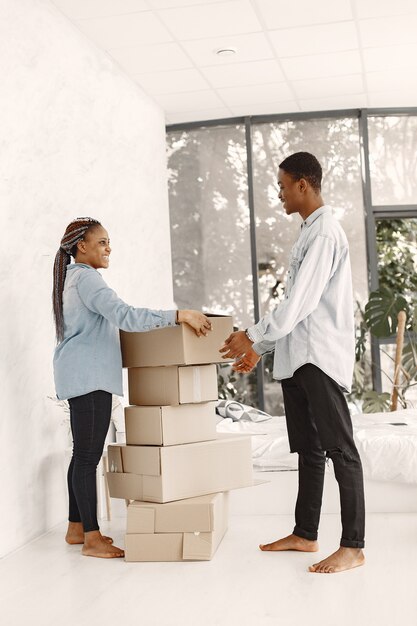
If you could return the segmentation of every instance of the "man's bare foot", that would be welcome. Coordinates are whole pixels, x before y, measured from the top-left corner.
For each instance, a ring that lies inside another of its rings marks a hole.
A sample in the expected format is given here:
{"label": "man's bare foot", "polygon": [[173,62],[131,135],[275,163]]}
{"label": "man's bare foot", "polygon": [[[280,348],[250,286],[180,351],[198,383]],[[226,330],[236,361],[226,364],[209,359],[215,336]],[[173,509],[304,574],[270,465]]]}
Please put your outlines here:
{"label": "man's bare foot", "polygon": [[309,572],[320,573],[335,573],[361,566],[365,564],[365,558],[362,549],[344,547],[340,547],[336,552],[320,562],[309,567]]}
{"label": "man's bare foot", "polygon": [[315,552],[319,549],[317,541],[308,540],[297,536],[291,533],[291,535],[268,544],[260,544],[259,546],[262,551],[282,551],[291,550],[307,552]]}
{"label": "man's bare foot", "polygon": [[[65,540],[68,544],[72,545],[79,544],[84,544],[84,533],[83,526],[81,522],[69,522]],[[102,537],[107,543],[112,544],[113,540],[111,537],[103,536]]]}
{"label": "man's bare foot", "polygon": [[124,557],[124,551],[121,549],[108,543],[104,538],[99,531],[93,531],[85,533],[85,539],[82,551],[82,555],[103,558],[113,558]]}

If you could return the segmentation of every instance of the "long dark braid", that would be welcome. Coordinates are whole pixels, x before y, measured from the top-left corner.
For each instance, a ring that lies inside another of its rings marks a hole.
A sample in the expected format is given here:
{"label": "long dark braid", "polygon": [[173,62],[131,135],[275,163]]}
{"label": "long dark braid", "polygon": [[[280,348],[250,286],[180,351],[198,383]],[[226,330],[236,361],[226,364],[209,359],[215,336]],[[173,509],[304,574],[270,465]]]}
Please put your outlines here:
{"label": "long dark braid", "polygon": [[55,258],[53,272],[53,292],[52,296],[53,304],[53,310],[55,323],[57,344],[63,340],[64,331],[63,308],[63,292],[65,279],[68,265],[71,261],[71,256],[75,257],[77,250],[77,242],[83,239],[87,231],[102,224],[97,220],[89,217],[82,217],[74,220],[68,225],[61,241],[60,246]]}

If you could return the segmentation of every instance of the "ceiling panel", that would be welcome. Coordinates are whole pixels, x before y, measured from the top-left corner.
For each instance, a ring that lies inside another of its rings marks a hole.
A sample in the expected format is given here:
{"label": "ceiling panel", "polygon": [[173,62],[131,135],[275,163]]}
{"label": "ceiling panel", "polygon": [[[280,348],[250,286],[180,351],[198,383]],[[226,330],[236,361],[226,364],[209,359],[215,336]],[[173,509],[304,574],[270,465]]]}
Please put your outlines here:
{"label": "ceiling panel", "polygon": [[156,9],[173,8],[180,7],[193,6],[205,4],[213,4],[223,2],[226,0],[146,0],[151,8]]}
{"label": "ceiling panel", "polygon": [[[54,0],[55,4],[90,40],[103,49],[142,90],[161,103],[169,120],[175,122],[233,115],[248,115],[371,106],[417,106],[417,83],[415,68],[417,53],[417,0],[321,0],[315,3],[311,0],[300,0],[291,4],[282,0]],[[236,48],[233,56],[216,55],[218,48]]]}
{"label": "ceiling panel", "polygon": [[171,41],[172,37],[156,15],[149,11],[123,15],[83,20],[77,20],[76,23],[80,29],[92,40],[97,44],[105,49],[121,47],[133,45],[156,43]]}
{"label": "ceiling panel", "polygon": [[[397,70],[389,74],[389,81],[388,81],[390,90],[403,91],[408,92],[412,88],[417,88],[417,75],[414,71],[413,73],[407,70]],[[385,91],[387,87],[387,71],[379,71],[377,72],[369,72],[367,75],[367,84],[369,92],[378,91]]]}
{"label": "ceiling panel", "polygon": [[354,21],[328,24],[298,28],[294,28],[282,30],[275,30],[270,32],[271,41],[277,53],[281,57],[289,57],[323,53],[331,53],[343,50],[358,49],[358,41]]}
{"label": "ceiling panel", "polygon": [[417,13],[417,4],[415,0],[356,0],[356,12],[358,17],[361,18],[388,16]]}
{"label": "ceiling panel", "polygon": [[184,112],[171,112],[166,114],[167,123],[181,123],[185,121],[189,122],[196,121],[204,121],[214,119],[219,119],[231,117],[233,115],[230,109],[225,107],[217,107],[219,108],[207,109],[202,109],[190,112],[187,113],[185,118]]}
{"label": "ceiling panel", "polygon": [[219,95],[228,106],[239,105],[243,102],[256,104],[259,103],[278,102],[293,99],[293,94],[286,83],[272,83],[259,85],[252,89],[248,89],[245,87],[231,87],[218,89],[217,92]]}
{"label": "ceiling panel", "polygon": [[154,99],[168,112],[200,110],[206,110],[212,108],[224,107],[225,105],[213,91],[208,90],[170,94],[166,94],[154,96]]}
{"label": "ceiling panel", "polygon": [[157,10],[159,9],[183,7],[203,5],[204,4],[208,5],[209,4],[223,3],[227,0],[146,0],[150,7]]}
{"label": "ceiling panel", "polygon": [[[187,52],[192,60],[196,65],[201,67],[234,63],[267,59],[273,58],[273,53],[266,37],[263,33],[254,33],[245,35],[233,36],[228,36],[183,42],[183,47]],[[216,50],[223,47],[232,47],[236,48],[237,52],[233,57],[223,57],[215,54]]]}
{"label": "ceiling panel", "polygon": [[109,51],[113,57],[129,75],[136,75],[156,71],[154,72],[182,69],[192,67],[192,63],[179,45],[175,43],[164,44],[145,46],[134,46],[110,50]]}
{"label": "ceiling panel", "polygon": [[194,69],[179,70],[166,72],[155,72],[142,74],[134,78],[143,88],[147,92],[152,95],[157,95],[171,93],[176,93],[208,89],[211,87],[198,70]]}
{"label": "ceiling panel", "polygon": [[344,76],[336,76],[327,78],[313,79],[293,82],[293,86],[296,94],[299,99],[304,99],[316,97],[329,97],[350,94],[355,94],[362,93],[364,90],[362,75],[359,74]]}
{"label": "ceiling panel", "polygon": [[318,3],[311,0],[300,0],[291,3],[286,0],[257,0],[257,4],[267,27],[269,30],[316,24],[349,20],[353,19],[350,0],[322,0]]}
{"label": "ceiling panel", "polygon": [[174,36],[180,40],[192,40],[214,36],[230,35],[261,31],[261,26],[249,0],[233,0],[233,1],[170,9],[159,11],[159,15]]}
{"label": "ceiling panel", "polygon": [[288,80],[296,80],[360,73],[362,70],[362,64],[360,54],[358,50],[351,50],[349,51],[336,52],[332,54],[325,54],[311,55],[299,57],[283,58],[281,63]]}
{"label": "ceiling panel", "polygon": [[384,71],[401,68],[411,68],[415,71],[417,55],[417,43],[397,46],[390,46],[364,49],[363,54],[365,68],[368,72],[379,71]]}
{"label": "ceiling panel", "polygon": [[235,105],[230,107],[233,114],[237,116],[252,115],[273,115],[290,112],[297,112],[300,110],[296,100],[287,100],[289,101],[256,104],[258,103]]}
{"label": "ceiling panel", "polygon": [[367,107],[368,106],[366,93],[360,94],[349,94],[341,96],[333,96],[310,99],[300,99],[300,105],[302,111],[321,111],[342,109],[359,108]]}
{"label": "ceiling panel", "polygon": [[411,88],[407,91],[388,91],[371,93],[368,97],[369,101],[369,106],[374,107],[417,107],[416,90]]}
{"label": "ceiling panel", "polygon": [[364,20],[359,21],[362,45],[366,47],[388,46],[398,44],[415,43],[417,36],[417,14],[415,15],[386,17]]}
{"label": "ceiling panel", "polygon": [[285,80],[282,72],[276,60],[266,60],[261,61],[206,67],[201,68],[202,74],[208,79],[212,87],[216,88],[242,86],[247,86],[265,83],[269,83],[272,81],[280,82]]}
{"label": "ceiling panel", "polygon": [[119,15],[141,11],[146,11],[150,8],[145,0],[53,0],[53,3],[69,17],[73,19],[82,19],[96,17],[101,17]]}

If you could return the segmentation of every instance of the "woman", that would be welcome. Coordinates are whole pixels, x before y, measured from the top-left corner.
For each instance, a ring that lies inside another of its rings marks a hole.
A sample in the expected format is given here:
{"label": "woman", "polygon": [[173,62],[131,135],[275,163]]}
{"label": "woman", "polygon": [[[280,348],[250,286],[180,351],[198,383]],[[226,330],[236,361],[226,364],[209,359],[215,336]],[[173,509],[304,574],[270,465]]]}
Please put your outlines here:
{"label": "woman", "polygon": [[[110,421],[113,394],[123,395],[121,355],[118,328],[132,332],[145,331],[185,323],[192,327],[198,336],[207,334],[211,327],[209,320],[200,312],[191,310],[163,311],[132,307],[123,302],[106,284],[98,270],[108,268],[111,250],[108,233],[97,220],[87,217],[77,219],[70,223],[65,232],[55,259],[54,270],[53,306],[56,330],[57,345],[54,355],[54,373],[57,398],[69,400],[71,426],[74,444],[73,455],[68,472],[69,508],[69,523],[65,541],[71,544],[83,544],[82,554],[101,558],[124,557],[123,550],[112,545],[112,539],[101,535],[97,521],[96,468],[101,456]],[[71,264],[71,255],[76,262]]]}

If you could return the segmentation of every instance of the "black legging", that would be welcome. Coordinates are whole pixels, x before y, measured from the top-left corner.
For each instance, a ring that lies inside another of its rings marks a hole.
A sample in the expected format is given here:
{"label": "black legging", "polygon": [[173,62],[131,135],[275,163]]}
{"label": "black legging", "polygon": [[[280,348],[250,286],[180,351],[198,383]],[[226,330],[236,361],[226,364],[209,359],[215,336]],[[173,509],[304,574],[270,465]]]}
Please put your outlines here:
{"label": "black legging", "polygon": [[73,437],[73,456],[68,471],[69,511],[69,522],[82,522],[84,532],[98,530],[97,513],[96,469],[102,455],[105,440],[109,427],[112,405],[112,394],[101,390],[69,399],[71,428]]}

